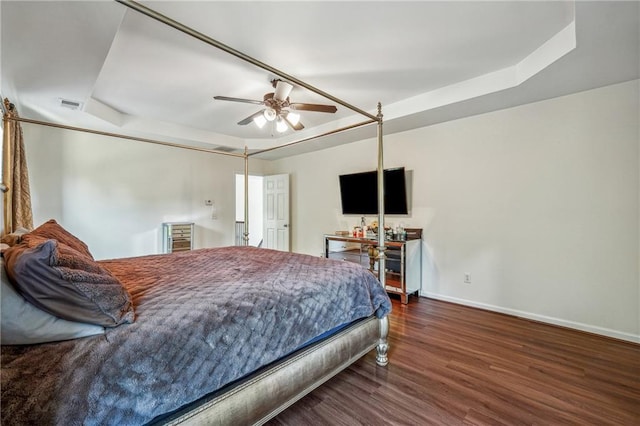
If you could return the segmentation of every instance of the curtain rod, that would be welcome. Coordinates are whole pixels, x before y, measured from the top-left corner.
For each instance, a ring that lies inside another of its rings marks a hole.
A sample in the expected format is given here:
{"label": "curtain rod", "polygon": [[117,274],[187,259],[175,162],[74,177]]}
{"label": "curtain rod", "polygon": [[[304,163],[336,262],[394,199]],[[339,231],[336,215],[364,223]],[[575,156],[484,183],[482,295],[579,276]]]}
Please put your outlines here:
{"label": "curtain rod", "polygon": [[374,121],[378,121],[378,117],[367,112],[357,107],[329,94],[290,75],[237,50],[178,22],[132,0],[115,0],[125,6],[171,27],[232,55],[236,57],[277,75],[282,78],[294,83],[360,114]]}
{"label": "curtain rod", "polygon": [[131,136],[83,128],[53,123],[44,121],[15,117],[5,117],[6,120],[15,121],[52,127],[106,136],[160,145],[185,149],[215,154],[224,155],[241,158],[245,158],[245,154],[234,153],[205,148],[195,147],[151,139]]}

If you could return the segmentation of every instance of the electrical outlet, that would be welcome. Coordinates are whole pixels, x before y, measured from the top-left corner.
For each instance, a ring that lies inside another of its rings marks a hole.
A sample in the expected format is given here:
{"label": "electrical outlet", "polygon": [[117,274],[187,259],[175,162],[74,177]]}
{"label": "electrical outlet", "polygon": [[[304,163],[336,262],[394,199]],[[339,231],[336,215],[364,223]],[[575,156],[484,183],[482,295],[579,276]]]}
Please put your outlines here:
{"label": "electrical outlet", "polygon": [[471,274],[467,272],[467,273],[464,274],[464,283],[471,283]]}

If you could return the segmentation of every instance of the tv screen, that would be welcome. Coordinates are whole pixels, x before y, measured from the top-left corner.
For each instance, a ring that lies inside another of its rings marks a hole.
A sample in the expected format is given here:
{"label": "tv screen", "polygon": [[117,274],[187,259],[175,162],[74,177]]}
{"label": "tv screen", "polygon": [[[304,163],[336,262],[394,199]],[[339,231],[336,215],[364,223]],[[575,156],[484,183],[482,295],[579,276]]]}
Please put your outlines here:
{"label": "tv screen", "polygon": [[[378,200],[377,196],[378,190],[376,171],[358,173],[342,175],[339,176],[342,208],[342,214],[348,214],[369,215],[378,214]],[[385,214],[392,214],[403,215],[408,214],[405,173],[404,168],[384,169],[384,204]]]}

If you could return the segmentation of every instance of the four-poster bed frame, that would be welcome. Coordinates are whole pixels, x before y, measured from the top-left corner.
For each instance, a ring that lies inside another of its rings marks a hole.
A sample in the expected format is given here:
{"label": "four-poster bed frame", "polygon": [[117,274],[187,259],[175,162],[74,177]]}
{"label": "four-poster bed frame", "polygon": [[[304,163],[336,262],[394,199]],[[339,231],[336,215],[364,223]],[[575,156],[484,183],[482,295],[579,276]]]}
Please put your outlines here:
{"label": "four-poster bed frame", "polygon": [[[388,349],[387,337],[389,326],[388,317],[378,319],[371,317],[351,325],[333,336],[312,345],[270,366],[264,368],[235,384],[231,388],[227,387],[159,421],[164,424],[262,424],[326,381],[373,349],[377,349],[376,364],[383,366],[388,363],[387,353]],[[333,101],[365,117],[365,121],[299,140],[280,146],[249,153],[245,146],[243,154],[182,145],[164,141],[118,134],[64,125],[14,116],[5,100],[3,119],[4,125],[2,174],[3,210],[3,235],[12,232],[11,196],[12,186],[10,159],[10,141],[9,122],[20,122],[131,140],[240,158],[244,159],[244,217],[245,223],[244,244],[248,245],[249,234],[248,207],[248,188],[249,158],[273,150],[294,145],[374,123],[377,123],[379,229],[384,229],[383,134],[383,120],[381,104],[377,105],[377,115],[373,115],[285,73],[133,1],[115,0],[123,5],[278,76],[284,79]],[[385,271],[385,232],[378,232],[378,253],[379,271]],[[383,289],[385,285],[385,273],[378,276]]]}

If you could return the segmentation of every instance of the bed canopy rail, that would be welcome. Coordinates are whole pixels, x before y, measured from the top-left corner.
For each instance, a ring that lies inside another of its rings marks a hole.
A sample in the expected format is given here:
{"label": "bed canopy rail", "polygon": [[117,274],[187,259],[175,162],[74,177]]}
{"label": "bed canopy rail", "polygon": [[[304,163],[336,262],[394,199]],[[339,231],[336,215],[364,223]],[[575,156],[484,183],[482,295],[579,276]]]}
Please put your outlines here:
{"label": "bed canopy rail", "polygon": [[[4,233],[12,232],[11,209],[10,203],[11,193],[11,176],[9,163],[8,122],[14,121],[46,126],[154,144],[240,158],[244,158],[244,195],[245,207],[244,211],[245,229],[243,236],[245,245],[248,245],[249,237],[248,198],[248,157],[287,147],[356,128],[375,123],[377,124],[378,176],[378,221],[380,230],[384,230],[384,190],[383,129],[382,105],[377,103],[377,116],[321,90],[295,77],[233,48],[132,0],[115,0],[120,4],[184,33],[220,50],[289,81],[345,107],[365,117],[364,121],[320,134],[308,137],[275,147],[259,150],[249,153],[246,146],[243,153],[236,153],[185,145],[164,141],[95,130],[18,117],[13,115],[3,104],[3,120],[4,124],[2,182],[0,188],[4,194],[4,203],[3,229]],[[378,265],[379,271],[385,271],[385,232],[378,232]],[[385,274],[380,272],[379,277],[381,285],[385,287]]]}
{"label": "bed canopy rail", "polygon": [[244,158],[245,154],[224,151],[200,147],[183,145],[170,142],[121,134],[78,127],[59,124],[45,121],[30,119],[19,117],[10,117],[6,120],[39,125],[93,134],[129,140],[160,145],[164,146],[180,148],[202,152]]}
{"label": "bed canopy rail", "polygon": [[283,148],[290,147],[299,144],[335,134],[345,131],[357,128],[377,122],[374,120],[367,120],[357,123],[336,129],[320,134],[307,137],[297,140],[281,145],[273,147],[255,151],[247,155],[254,156]]}

